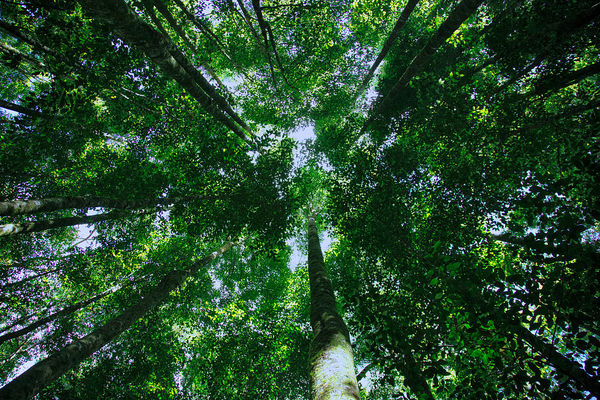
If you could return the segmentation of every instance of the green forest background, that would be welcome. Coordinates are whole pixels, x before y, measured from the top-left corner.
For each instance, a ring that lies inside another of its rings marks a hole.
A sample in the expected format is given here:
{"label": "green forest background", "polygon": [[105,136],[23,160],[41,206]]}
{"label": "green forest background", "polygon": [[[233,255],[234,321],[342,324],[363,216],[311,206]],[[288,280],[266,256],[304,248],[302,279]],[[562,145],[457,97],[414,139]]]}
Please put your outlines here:
{"label": "green forest background", "polygon": [[[0,2],[0,279],[0,385],[4,385],[45,358],[135,308],[140,315],[92,356],[82,358],[41,386],[28,380],[20,394],[0,389],[3,398],[73,399],[310,399],[309,351],[311,338],[306,225],[311,214],[330,245],[324,257],[341,313],[348,326],[362,399],[600,399],[600,111],[600,4],[595,0],[389,0],[8,0]],[[234,246],[205,265],[200,261],[229,242]],[[165,296],[148,299],[157,286]],[[41,370],[32,380],[51,375]]]}

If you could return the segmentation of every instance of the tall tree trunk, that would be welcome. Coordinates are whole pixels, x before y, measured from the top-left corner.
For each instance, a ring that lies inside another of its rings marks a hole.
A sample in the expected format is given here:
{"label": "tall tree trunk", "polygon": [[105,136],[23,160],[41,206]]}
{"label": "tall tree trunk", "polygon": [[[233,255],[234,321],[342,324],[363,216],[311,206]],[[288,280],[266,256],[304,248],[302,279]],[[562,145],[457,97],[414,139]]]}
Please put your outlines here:
{"label": "tall tree trunk", "polygon": [[42,212],[48,212],[76,208],[88,208],[97,207],[121,209],[135,209],[155,207],[159,205],[164,205],[173,204],[197,200],[216,200],[226,198],[225,196],[190,196],[150,199],[143,199],[123,200],[100,197],[88,196],[77,196],[73,197],[64,197],[33,200],[19,200],[4,202],[0,202],[0,216],[8,216],[32,214]]}
{"label": "tall tree trunk", "polygon": [[27,326],[12,332],[6,333],[0,336],[0,345],[5,342],[12,339],[23,336],[52,321],[64,315],[70,314],[81,309],[94,302],[114,292],[119,289],[119,285],[114,287],[85,300],[73,304],[51,314],[32,323]]}
{"label": "tall tree trunk", "polygon": [[42,113],[38,112],[39,111],[32,110],[23,106],[16,104],[0,99],[0,107],[3,108],[16,112],[27,115],[31,117],[37,118],[38,117],[42,117]]}
{"label": "tall tree trunk", "polygon": [[204,78],[200,79],[201,75],[195,68],[177,48],[168,37],[159,33],[144,21],[125,3],[121,0],[79,0],[84,10],[93,17],[107,24],[118,35],[129,44],[142,50],[152,61],[158,65],[165,74],[176,81],[211,115],[223,124],[248,144],[254,146],[253,141],[246,135],[252,133],[241,128],[224,113],[233,112],[228,105],[225,109],[218,107],[223,104],[220,97],[213,98],[209,95],[216,91]]}
{"label": "tall tree trunk", "polygon": [[19,224],[10,224],[0,225],[0,237],[37,232],[63,227],[80,225],[121,218],[127,214],[113,212],[94,215],[68,217],[37,222],[31,222]]}
{"label": "tall tree trunk", "polygon": [[[170,12],[167,6],[160,0],[153,0],[153,4],[165,18],[171,27],[177,34],[185,44],[192,52],[194,54],[201,54],[197,48],[192,42]],[[217,84],[224,90],[226,90],[226,88],[208,62],[208,60],[202,62],[200,65]],[[234,113],[229,115],[248,131],[249,129],[241,119],[236,120],[237,114]],[[223,101],[228,108],[229,106],[223,98]]]}
{"label": "tall tree trunk", "polygon": [[370,68],[367,74],[363,80],[357,92],[356,97],[360,96],[365,90],[377,69],[387,54],[398,37],[400,32],[417,4],[419,0],[409,0],[407,4],[404,8],[401,14],[384,44],[376,59]]}
{"label": "tall tree trunk", "polygon": [[600,399],[600,382],[595,378],[586,373],[579,363],[572,360],[557,351],[555,347],[534,334],[520,324],[517,323],[508,327],[517,337],[530,345],[532,349],[542,355],[552,366],[565,375],[569,377],[579,384],[585,390],[589,392]]}
{"label": "tall tree trunk", "polygon": [[325,269],[316,226],[314,218],[310,217],[308,224],[308,260],[311,296],[311,305],[310,320],[313,331],[313,338],[310,351],[311,385],[311,399],[316,400],[337,400],[350,399],[355,400],[360,398],[355,372],[352,350],[350,343],[348,330],[342,318],[337,311],[335,298],[330,280]]}
{"label": "tall tree trunk", "polygon": [[191,22],[202,32],[216,45],[218,49],[223,55],[233,66],[236,70],[244,75],[248,79],[250,79],[245,70],[239,66],[231,56],[227,52],[224,45],[218,37],[213,33],[211,29],[198,18],[185,6],[181,0],[175,0],[176,5],[180,8]]}
{"label": "tall tree trunk", "polygon": [[467,18],[475,12],[483,0],[462,0],[450,14],[446,20],[441,25],[437,31],[424,47],[411,62],[397,81],[392,88],[377,106],[371,111],[371,116],[367,121],[363,129],[369,125],[379,113],[387,108],[410,81],[418,73],[426,66],[436,51],[462,24]]}
{"label": "tall tree trunk", "polygon": [[164,301],[171,291],[175,290],[190,276],[214,259],[228,250],[234,245],[231,241],[187,269],[171,271],[151,290],[138,302],[129,307],[119,315],[84,337],[73,342],[47,358],[34,365],[22,374],[0,389],[0,399],[15,400],[29,399],[41,390],[68,371],[73,368],[126,330],[135,322]]}
{"label": "tall tree trunk", "polygon": [[580,385],[586,390],[600,398],[600,382],[585,371],[578,362],[572,360],[559,352],[556,348],[521,325],[520,321],[502,316],[496,311],[497,307],[490,303],[482,294],[469,289],[462,282],[454,282],[457,293],[462,297],[467,308],[475,313],[487,312],[494,316],[496,325],[503,327],[504,331],[512,333],[517,339],[530,345],[533,350],[544,357],[550,365]]}
{"label": "tall tree trunk", "polygon": [[56,52],[46,46],[41,44],[22,32],[20,28],[12,24],[2,20],[0,20],[0,28],[12,36],[30,45],[36,49],[38,49],[55,56],[58,56]]}

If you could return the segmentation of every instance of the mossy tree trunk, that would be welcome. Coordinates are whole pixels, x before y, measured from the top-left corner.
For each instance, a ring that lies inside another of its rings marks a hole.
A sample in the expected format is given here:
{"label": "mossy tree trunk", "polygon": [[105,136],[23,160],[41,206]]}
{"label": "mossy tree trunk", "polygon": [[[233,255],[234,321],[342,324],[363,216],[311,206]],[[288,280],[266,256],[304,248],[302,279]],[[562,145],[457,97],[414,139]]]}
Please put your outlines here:
{"label": "mossy tree trunk", "polygon": [[337,311],[336,302],[330,279],[325,269],[316,226],[314,219],[310,217],[308,225],[308,260],[311,296],[311,307],[310,320],[314,335],[310,350],[311,398],[315,400],[323,400],[334,399],[339,400],[350,399],[355,400],[360,398],[355,372],[353,355],[347,327]]}

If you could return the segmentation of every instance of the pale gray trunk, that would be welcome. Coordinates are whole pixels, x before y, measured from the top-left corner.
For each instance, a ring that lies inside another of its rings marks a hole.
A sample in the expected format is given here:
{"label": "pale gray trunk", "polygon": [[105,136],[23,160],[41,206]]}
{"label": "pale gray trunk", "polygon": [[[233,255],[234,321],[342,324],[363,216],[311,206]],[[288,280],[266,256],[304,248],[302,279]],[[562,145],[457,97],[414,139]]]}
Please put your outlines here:
{"label": "pale gray trunk", "polygon": [[310,350],[311,396],[312,400],[355,400],[361,398],[356,378],[352,350],[350,343],[348,330],[342,318],[337,311],[336,302],[330,279],[325,269],[316,226],[314,219],[310,218],[308,224],[308,260],[311,300],[310,320],[313,331],[313,338]]}
{"label": "pale gray trunk", "polygon": [[129,307],[118,316],[114,318],[84,337],[73,342],[47,358],[34,365],[22,374],[0,389],[0,398],[4,400],[16,400],[29,399],[41,390],[68,371],[73,368],[126,330],[135,322],[164,301],[170,292],[178,288],[188,277],[197,272],[200,268],[228,250],[234,245],[231,241],[187,269],[173,271],[169,273],[151,290],[138,302]]}
{"label": "pale gray trunk", "polygon": [[52,219],[38,222],[31,222],[0,225],[0,237],[37,232],[63,227],[73,226],[85,224],[91,224],[97,222],[116,219],[124,217],[127,214],[119,213],[105,213],[96,215],[82,216],[68,217],[56,219]]}
{"label": "pale gray trunk", "polygon": [[97,207],[121,209],[138,209],[155,207],[161,205],[175,204],[185,202],[197,200],[214,200],[226,198],[223,196],[188,196],[167,198],[149,199],[141,199],[123,200],[90,196],[73,196],[69,197],[65,197],[30,200],[19,200],[4,202],[0,202],[0,216],[6,216],[23,215],[69,209],[80,209]]}

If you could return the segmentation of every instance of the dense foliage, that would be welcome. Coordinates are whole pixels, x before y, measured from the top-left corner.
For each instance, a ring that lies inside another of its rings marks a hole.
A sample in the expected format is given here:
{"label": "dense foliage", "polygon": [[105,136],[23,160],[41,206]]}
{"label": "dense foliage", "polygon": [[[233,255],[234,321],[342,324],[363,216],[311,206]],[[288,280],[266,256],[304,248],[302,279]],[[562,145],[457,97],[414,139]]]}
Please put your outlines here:
{"label": "dense foliage", "polygon": [[[0,18],[0,246],[0,381],[3,385],[73,341],[91,333],[149,296],[175,273],[190,271],[202,258],[231,241],[234,247],[196,272],[105,346],[41,390],[37,398],[297,399],[309,397],[309,286],[306,259],[306,220],[312,214],[333,241],[325,257],[342,315],[350,331],[362,399],[600,399],[600,110],[600,5],[594,1],[528,1],[218,0],[33,0],[2,3]],[[29,212],[18,212],[14,200],[53,199]],[[363,81],[382,48],[382,63],[372,80]],[[293,136],[314,128],[315,138],[301,143]]]}

